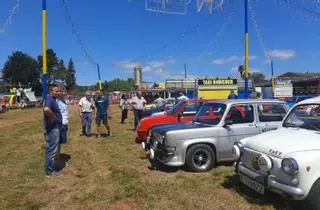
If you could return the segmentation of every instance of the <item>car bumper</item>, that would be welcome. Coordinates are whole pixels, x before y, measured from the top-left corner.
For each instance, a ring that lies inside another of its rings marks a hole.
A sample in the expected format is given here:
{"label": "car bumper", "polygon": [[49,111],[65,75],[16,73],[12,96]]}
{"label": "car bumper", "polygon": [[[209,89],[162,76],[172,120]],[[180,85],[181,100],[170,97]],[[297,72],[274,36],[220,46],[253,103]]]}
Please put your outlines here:
{"label": "car bumper", "polygon": [[146,141],[148,132],[147,131],[143,131],[137,130],[137,133],[136,142],[142,142]]}
{"label": "car bumper", "polygon": [[183,166],[184,164],[184,162],[180,161],[179,158],[175,153],[176,152],[167,151],[165,148],[161,148],[161,149],[151,147],[149,151],[149,155],[150,161],[158,160],[160,162],[164,165],[177,167],[179,166]]}
{"label": "car bumper", "polygon": [[250,178],[255,181],[259,182],[259,183],[264,185],[266,189],[267,189],[274,192],[288,196],[294,197],[296,199],[302,199],[306,196],[304,191],[302,189],[289,185],[281,183],[275,180],[275,176],[271,175],[265,176],[263,176],[247,168],[240,162],[241,163],[235,163],[234,166],[236,173],[239,174],[244,175]]}

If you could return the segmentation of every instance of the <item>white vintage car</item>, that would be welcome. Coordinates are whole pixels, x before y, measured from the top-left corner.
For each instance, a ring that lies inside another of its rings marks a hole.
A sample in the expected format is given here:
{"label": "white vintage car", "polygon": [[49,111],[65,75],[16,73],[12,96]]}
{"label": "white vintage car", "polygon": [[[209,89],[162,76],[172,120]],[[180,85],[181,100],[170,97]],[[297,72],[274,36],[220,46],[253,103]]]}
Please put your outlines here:
{"label": "white vintage car", "polygon": [[311,205],[310,209],[320,209],[320,116],[312,114],[308,111],[304,112],[300,110],[309,110],[309,106],[316,110],[320,109],[320,97],[308,99],[298,103],[292,108],[284,119],[279,129],[241,140],[233,146],[233,154],[238,160],[234,165],[236,173],[239,175],[241,184],[244,184],[263,195],[266,189],[275,192],[295,200],[304,200],[307,205]]}

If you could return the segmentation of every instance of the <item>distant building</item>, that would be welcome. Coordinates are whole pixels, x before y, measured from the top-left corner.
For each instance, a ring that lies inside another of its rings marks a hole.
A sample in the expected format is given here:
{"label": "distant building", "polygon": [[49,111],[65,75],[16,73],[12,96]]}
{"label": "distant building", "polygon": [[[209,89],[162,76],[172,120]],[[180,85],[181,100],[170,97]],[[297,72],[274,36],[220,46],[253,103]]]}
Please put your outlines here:
{"label": "distant building", "polygon": [[306,73],[294,72],[287,72],[275,78],[278,80],[291,80],[291,81],[293,85],[293,96],[306,95],[312,96],[316,96],[320,95],[320,73],[304,72]]}
{"label": "distant building", "polygon": [[142,85],[142,67],[140,65],[136,65],[138,66],[134,67],[134,82],[137,89],[140,89]]}

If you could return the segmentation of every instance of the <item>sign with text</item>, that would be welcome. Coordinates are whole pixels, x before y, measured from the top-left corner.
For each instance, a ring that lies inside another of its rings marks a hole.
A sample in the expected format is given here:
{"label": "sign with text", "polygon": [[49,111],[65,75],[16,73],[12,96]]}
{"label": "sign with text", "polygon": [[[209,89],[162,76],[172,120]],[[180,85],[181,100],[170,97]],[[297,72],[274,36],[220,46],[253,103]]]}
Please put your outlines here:
{"label": "sign with text", "polygon": [[293,95],[293,86],[291,80],[276,80],[275,83],[274,97],[278,98],[287,97],[292,97]]}
{"label": "sign with text", "polygon": [[201,86],[211,86],[228,85],[237,85],[237,79],[199,79],[198,81],[198,85]]}

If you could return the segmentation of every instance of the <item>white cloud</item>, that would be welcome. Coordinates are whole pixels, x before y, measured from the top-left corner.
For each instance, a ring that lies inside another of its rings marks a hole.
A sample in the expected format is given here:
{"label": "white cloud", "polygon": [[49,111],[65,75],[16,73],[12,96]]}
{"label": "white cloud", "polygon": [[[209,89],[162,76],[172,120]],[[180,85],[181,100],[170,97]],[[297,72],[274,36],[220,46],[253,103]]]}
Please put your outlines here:
{"label": "white cloud", "polygon": [[138,63],[130,61],[131,60],[125,60],[121,61],[115,62],[113,64],[114,67],[126,70],[133,70],[133,69],[137,64],[138,66]]}
{"label": "white cloud", "polygon": [[[232,56],[221,58],[216,59],[211,62],[216,65],[221,65],[229,63],[235,63],[239,62],[244,61],[244,56],[242,56],[232,55]],[[250,56],[249,55],[249,60],[256,60],[258,57],[254,55]]]}
{"label": "white cloud", "polygon": [[268,52],[267,51],[267,55],[272,58],[282,60],[287,60],[295,56],[296,54],[297,53],[293,50],[284,50],[274,49],[276,50],[272,50]]}
{"label": "white cloud", "polygon": [[220,65],[228,63],[231,63],[239,61],[241,58],[239,56],[233,55],[233,56],[222,58],[220,58],[213,60],[213,64]]}
{"label": "white cloud", "polygon": [[152,61],[148,63],[152,68],[162,68],[166,65],[168,64],[172,64],[176,62],[176,60],[172,58],[167,59],[169,60],[164,60]]}
{"label": "white cloud", "polygon": [[[249,66],[249,72],[254,73],[261,72],[263,71],[259,68],[250,68]],[[230,73],[238,73],[238,66],[233,66],[230,71]]]}
{"label": "white cloud", "polygon": [[150,66],[143,66],[142,69],[143,72],[149,72],[153,70],[154,69]]}

